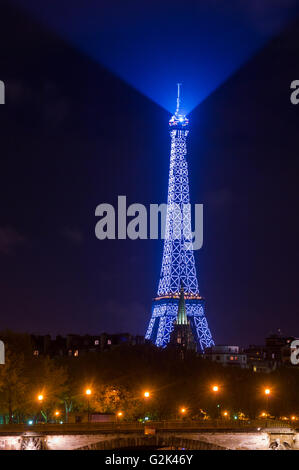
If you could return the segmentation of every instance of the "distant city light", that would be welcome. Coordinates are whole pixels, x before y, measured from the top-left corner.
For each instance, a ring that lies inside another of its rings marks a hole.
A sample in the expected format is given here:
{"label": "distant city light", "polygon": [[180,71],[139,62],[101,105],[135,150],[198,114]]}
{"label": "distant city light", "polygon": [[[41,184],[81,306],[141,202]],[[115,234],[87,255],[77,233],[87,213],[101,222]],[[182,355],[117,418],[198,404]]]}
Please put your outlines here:
{"label": "distant city light", "polygon": [[186,413],[186,408],[182,407],[180,411],[183,415],[184,414]]}
{"label": "distant city light", "polygon": [[266,388],[264,392],[265,392],[266,395],[270,395],[271,391],[269,388]]}
{"label": "distant city light", "polygon": [[147,416],[143,419],[146,421],[150,420],[149,419],[149,417]]}
{"label": "distant city light", "polygon": [[28,423],[28,425],[33,425],[33,420],[29,420]]}
{"label": "distant city light", "polygon": [[150,396],[150,392],[149,391],[145,391],[144,394],[144,396],[145,398],[149,398]]}
{"label": "distant city light", "polygon": [[91,395],[92,392],[90,388],[88,388],[87,390],[86,388],[85,394],[87,395]]}
{"label": "distant city light", "polygon": [[118,417],[122,417],[123,416],[123,412],[119,411],[117,414]]}
{"label": "distant city light", "polygon": [[40,401],[43,401],[44,397],[43,394],[39,394],[37,398],[39,402]]}
{"label": "distant city light", "polygon": [[219,386],[218,385],[214,385],[212,388],[213,392],[218,392],[219,390]]}

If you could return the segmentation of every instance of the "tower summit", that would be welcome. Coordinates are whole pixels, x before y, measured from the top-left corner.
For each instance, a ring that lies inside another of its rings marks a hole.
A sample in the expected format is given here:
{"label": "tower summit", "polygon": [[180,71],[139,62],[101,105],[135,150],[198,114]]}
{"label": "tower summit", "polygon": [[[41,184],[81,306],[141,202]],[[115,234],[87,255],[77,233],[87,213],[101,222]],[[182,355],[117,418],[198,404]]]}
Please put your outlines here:
{"label": "tower summit", "polygon": [[170,336],[178,315],[179,300],[181,296],[181,286],[184,286],[185,311],[196,342],[198,351],[202,351],[206,348],[214,344],[204,312],[204,301],[199,292],[192,244],[191,217],[187,156],[187,138],[189,131],[189,120],[183,112],[181,106],[181,84],[178,84],[178,90],[176,111],[169,121],[169,126],[171,141],[170,163],[166,222],[164,246],[161,271],[157,294],[152,306],[152,314],[145,337],[160,347],[166,347],[170,340]]}

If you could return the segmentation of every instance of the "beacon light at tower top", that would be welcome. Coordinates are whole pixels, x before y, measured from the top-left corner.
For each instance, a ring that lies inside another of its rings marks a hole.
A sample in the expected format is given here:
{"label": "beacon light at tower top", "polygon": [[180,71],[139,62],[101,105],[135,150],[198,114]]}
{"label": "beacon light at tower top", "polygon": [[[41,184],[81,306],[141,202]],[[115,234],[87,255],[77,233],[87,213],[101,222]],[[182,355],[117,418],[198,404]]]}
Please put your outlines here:
{"label": "beacon light at tower top", "polygon": [[169,121],[169,126],[172,127],[177,128],[181,128],[179,127],[185,128],[187,127],[189,123],[189,119],[187,118],[185,114],[183,114],[180,108],[180,90],[181,82],[176,85],[178,86],[177,103],[176,111]]}

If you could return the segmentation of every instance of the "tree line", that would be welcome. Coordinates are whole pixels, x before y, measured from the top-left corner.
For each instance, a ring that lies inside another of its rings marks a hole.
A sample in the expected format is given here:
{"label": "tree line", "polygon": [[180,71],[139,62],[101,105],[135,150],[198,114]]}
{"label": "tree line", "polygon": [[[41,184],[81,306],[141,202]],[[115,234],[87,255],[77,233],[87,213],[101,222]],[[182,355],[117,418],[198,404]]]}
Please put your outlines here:
{"label": "tree line", "polygon": [[[224,412],[227,418],[240,417],[256,418],[264,411],[274,417],[282,417],[299,416],[299,367],[280,368],[270,374],[256,373],[250,370],[233,367],[225,367],[201,358],[193,352],[186,353],[183,360],[179,353],[173,349],[159,349],[150,344],[132,346],[126,345],[118,346],[111,350],[99,353],[89,353],[76,357],[64,357],[33,356],[29,335],[6,332],[0,333],[0,337],[5,343],[6,351],[5,365],[0,365],[0,422],[5,423],[41,422],[52,422],[57,420],[56,412],[64,423],[68,420],[69,413],[75,412],[112,413],[124,420],[151,419],[191,419],[224,417]],[[266,398],[264,391],[267,386],[272,393]],[[213,393],[213,387],[217,383],[218,391]],[[149,391],[149,397],[144,397],[144,390]],[[92,392],[86,396],[86,388]],[[43,396],[42,401],[37,398]]]}

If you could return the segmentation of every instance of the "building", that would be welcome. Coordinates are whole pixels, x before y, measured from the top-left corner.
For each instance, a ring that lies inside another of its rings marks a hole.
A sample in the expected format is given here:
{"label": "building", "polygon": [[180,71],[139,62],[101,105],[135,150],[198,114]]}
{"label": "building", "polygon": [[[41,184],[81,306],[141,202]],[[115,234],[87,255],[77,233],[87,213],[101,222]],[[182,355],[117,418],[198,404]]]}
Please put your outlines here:
{"label": "building", "polygon": [[34,356],[45,356],[56,357],[61,356],[78,357],[88,353],[100,353],[114,348],[124,344],[133,346],[134,345],[144,344],[144,337],[139,335],[132,335],[128,333],[112,334],[103,333],[98,335],[84,335],[70,334],[65,337],[57,336],[53,340],[50,335],[31,335],[30,337]]}
{"label": "building", "polygon": [[268,373],[273,370],[273,363],[266,360],[266,355],[265,346],[253,345],[249,345],[249,347],[245,348],[244,352],[247,357],[247,367],[255,372],[259,372]]}
{"label": "building", "polygon": [[204,355],[203,353],[203,358],[211,361],[216,362],[224,366],[234,366],[243,368],[247,368],[247,358],[246,354],[240,351],[239,346],[223,345],[213,345],[205,350]]}
{"label": "building", "polygon": [[247,354],[247,358],[248,368],[252,369],[255,372],[264,372],[268,373],[282,366],[292,366],[290,359],[292,341],[296,339],[295,337],[282,335],[279,330],[278,333],[269,335],[265,340],[265,345],[261,346],[251,345],[243,351]]}
{"label": "building", "polygon": [[204,312],[204,300],[200,294],[196,272],[192,240],[191,221],[191,215],[187,155],[187,138],[189,131],[189,120],[181,109],[180,94],[180,84],[178,84],[178,92],[176,112],[169,121],[169,126],[171,141],[171,148],[166,225],[161,273],[156,297],[153,302],[151,316],[145,337],[159,347],[166,347],[169,342],[177,315],[180,296],[180,288],[182,283],[185,291],[186,314],[196,342],[198,351],[203,351],[214,344]]}

